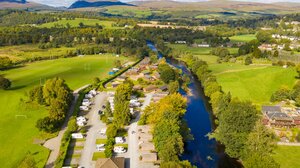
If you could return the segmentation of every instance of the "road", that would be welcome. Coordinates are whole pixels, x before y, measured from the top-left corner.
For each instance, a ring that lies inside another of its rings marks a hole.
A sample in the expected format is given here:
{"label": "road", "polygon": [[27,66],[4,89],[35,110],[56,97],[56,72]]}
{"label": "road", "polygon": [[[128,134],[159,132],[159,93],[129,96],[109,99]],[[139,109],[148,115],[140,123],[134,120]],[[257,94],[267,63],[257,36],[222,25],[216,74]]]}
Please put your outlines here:
{"label": "road", "polygon": [[91,110],[90,111],[87,115],[88,121],[87,125],[88,129],[83,151],[82,152],[80,160],[79,165],[84,167],[86,168],[90,168],[94,167],[95,162],[92,161],[92,157],[94,152],[96,152],[96,139],[100,136],[99,132],[101,129],[106,127],[105,123],[102,122],[99,118],[98,112],[102,107],[105,103],[108,97],[108,95],[104,92],[100,92],[102,93],[97,94],[94,99],[94,105],[93,105]]}
{"label": "road", "polygon": [[80,91],[90,86],[91,85],[86,85],[74,91],[73,94],[74,98],[72,103],[67,117],[60,131],[59,132],[57,137],[48,140],[42,145],[45,147],[51,150],[50,154],[45,167],[47,168],[51,168],[54,167],[55,162],[59,154],[60,144],[61,146],[61,140],[64,134],[67,129],[67,126],[69,119],[73,112],[78,98],[79,92]]}
{"label": "road", "polygon": [[[135,120],[130,124],[128,132],[128,152],[130,160],[129,167],[132,168],[139,168],[141,167],[139,164],[140,161],[139,160],[138,141],[137,133],[138,131],[138,127],[137,123],[140,118],[140,113],[139,113]],[[144,110],[151,102],[151,101],[153,94],[151,93],[147,94],[146,93],[146,97],[142,107],[141,106],[141,110]],[[132,135],[132,131],[137,132],[133,134]],[[128,165],[127,166],[128,168]]]}

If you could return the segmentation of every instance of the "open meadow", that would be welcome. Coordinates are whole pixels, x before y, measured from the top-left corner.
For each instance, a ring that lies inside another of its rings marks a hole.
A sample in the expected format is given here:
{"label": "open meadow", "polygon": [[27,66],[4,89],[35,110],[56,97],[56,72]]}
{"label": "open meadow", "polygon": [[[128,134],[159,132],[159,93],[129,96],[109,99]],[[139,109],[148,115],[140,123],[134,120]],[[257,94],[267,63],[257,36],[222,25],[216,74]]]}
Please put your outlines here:
{"label": "open meadow", "polygon": [[238,35],[230,37],[228,38],[233,42],[248,42],[252,40],[256,39],[256,38],[255,34],[248,34],[244,35]]}
{"label": "open meadow", "polygon": [[69,23],[70,27],[79,27],[79,24],[82,23],[87,26],[96,26],[97,23],[103,27],[103,28],[110,29],[117,29],[121,27],[113,27],[114,21],[110,21],[94,19],[78,18],[73,19],[75,20],[67,20],[63,18],[63,19],[58,21],[46,23],[39,25],[38,26],[38,27],[43,28],[49,28],[59,26],[67,27],[67,23]]}
{"label": "open meadow", "polygon": [[128,59],[124,57],[117,58],[110,54],[103,55],[100,55],[59,59],[55,60],[43,61],[27,64],[23,67],[0,72],[1,75],[3,75],[12,81],[12,89],[5,91],[0,91],[0,109],[1,113],[0,120],[0,142],[1,146],[0,151],[0,159],[1,167],[16,167],[16,165],[28,152],[33,153],[39,167],[43,167],[48,157],[49,151],[40,145],[34,145],[37,139],[43,139],[43,137],[35,127],[35,124],[38,119],[47,115],[47,110],[38,106],[32,105],[25,105],[24,103],[20,103],[20,99],[25,97],[25,93],[34,86],[44,83],[48,79],[55,77],[60,77],[66,80],[67,84],[73,89],[76,89],[86,84],[91,83],[94,77],[99,77],[102,79],[107,76],[109,71],[113,66],[114,60],[119,59],[123,61]]}
{"label": "open meadow", "polygon": [[217,78],[218,83],[222,86],[223,91],[232,93],[233,97],[237,97],[242,100],[249,100],[256,104],[265,104],[269,103],[271,95],[282,86],[286,86],[292,88],[296,81],[296,72],[293,68],[289,68],[285,69],[281,67],[273,66],[257,65],[253,65],[247,66],[239,64],[234,64],[225,63],[219,64],[210,65],[210,68]]}
{"label": "open meadow", "polygon": [[275,149],[273,157],[279,163],[281,168],[299,168],[300,166],[299,157],[300,159],[300,146],[279,146]]}

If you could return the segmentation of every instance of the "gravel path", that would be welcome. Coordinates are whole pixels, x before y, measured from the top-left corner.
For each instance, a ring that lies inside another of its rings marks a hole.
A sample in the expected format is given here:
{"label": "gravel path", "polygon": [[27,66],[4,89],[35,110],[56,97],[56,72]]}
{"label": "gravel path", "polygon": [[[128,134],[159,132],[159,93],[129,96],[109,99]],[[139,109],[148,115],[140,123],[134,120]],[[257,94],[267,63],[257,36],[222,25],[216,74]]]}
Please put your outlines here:
{"label": "gravel path", "polygon": [[51,152],[48,159],[45,167],[47,168],[51,168],[54,167],[54,164],[59,154],[60,144],[61,146],[61,140],[67,128],[68,120],[69,118],[72,114],[74,110],[76,103],[76,102],[78,98],[78,92],[83,89],[87,88],[90,85],[86,85],[78,89],[73,92],[74,99],[71,105],[67,118],[64,123],[62,127],[60,132],[59,132],[57,137],[48,140],[42,145],[45,147],[51,150]]}
{"label": "gravel path", "polygon": [[85,143],[84,148],[82,152],[80,160],[79,165],[84,167],[87,168],[91,168],[95,166],[95,162],[92,161],[92,157],[94,152],[96,152],[96,139],[100,136],[99,132],[101,129],[106,127],[105,123],[102,122],[99,118],[98,112],[106,102],[108,95],[104,92],[99,93],[94,99],[94,103],[95,103],[90,111],[86,117],[88,118],[88,122],[87,124],[88,130]]}

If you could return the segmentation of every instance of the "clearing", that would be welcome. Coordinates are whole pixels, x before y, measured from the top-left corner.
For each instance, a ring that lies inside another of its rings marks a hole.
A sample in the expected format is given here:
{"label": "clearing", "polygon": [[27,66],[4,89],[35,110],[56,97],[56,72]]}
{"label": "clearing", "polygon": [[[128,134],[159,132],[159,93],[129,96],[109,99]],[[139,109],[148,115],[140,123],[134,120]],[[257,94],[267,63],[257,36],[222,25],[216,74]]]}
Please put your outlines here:
{"label": "clearing", "polygon": [[299,168],[300,166],[299,157],[300,159],[300,147],[298,146],[278,146],[276,150],[275,148],[274,154],[275,153],[273,156],[276,161],[280,164],[281,168]]}
{"label": "clearing", "polygon": [[256,39],[256,38],[255,34],[248,34],[244,35],[238,35],[230,37],[228,38],[233,42],[248,42],[252,40]]}

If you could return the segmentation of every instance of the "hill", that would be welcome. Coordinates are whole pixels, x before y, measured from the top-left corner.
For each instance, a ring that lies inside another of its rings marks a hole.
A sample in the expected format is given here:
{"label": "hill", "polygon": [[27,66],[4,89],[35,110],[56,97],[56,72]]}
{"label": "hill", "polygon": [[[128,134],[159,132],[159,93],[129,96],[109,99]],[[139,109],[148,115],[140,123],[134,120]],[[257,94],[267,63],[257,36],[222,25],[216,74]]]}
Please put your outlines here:
{"label": "hill", "polygon": [[25,0],[0,0],[0,9],[12,8],[17,9],[29,8],[34,9],[42,9],[40,10],[45,9],[45,10],[48,9],[55,9],[49,6],[33,2],[28,2]]}
{"label": "hill", "polygon": [[135,5],[124,3],[119,1],[113,0],[109,1],[111,0],[103,0],[99,1],[87,0],[80,0],[78,1],[77,1],[70,6],[69,9],[82,8],[99,7],[116,6],[133,6]]}

